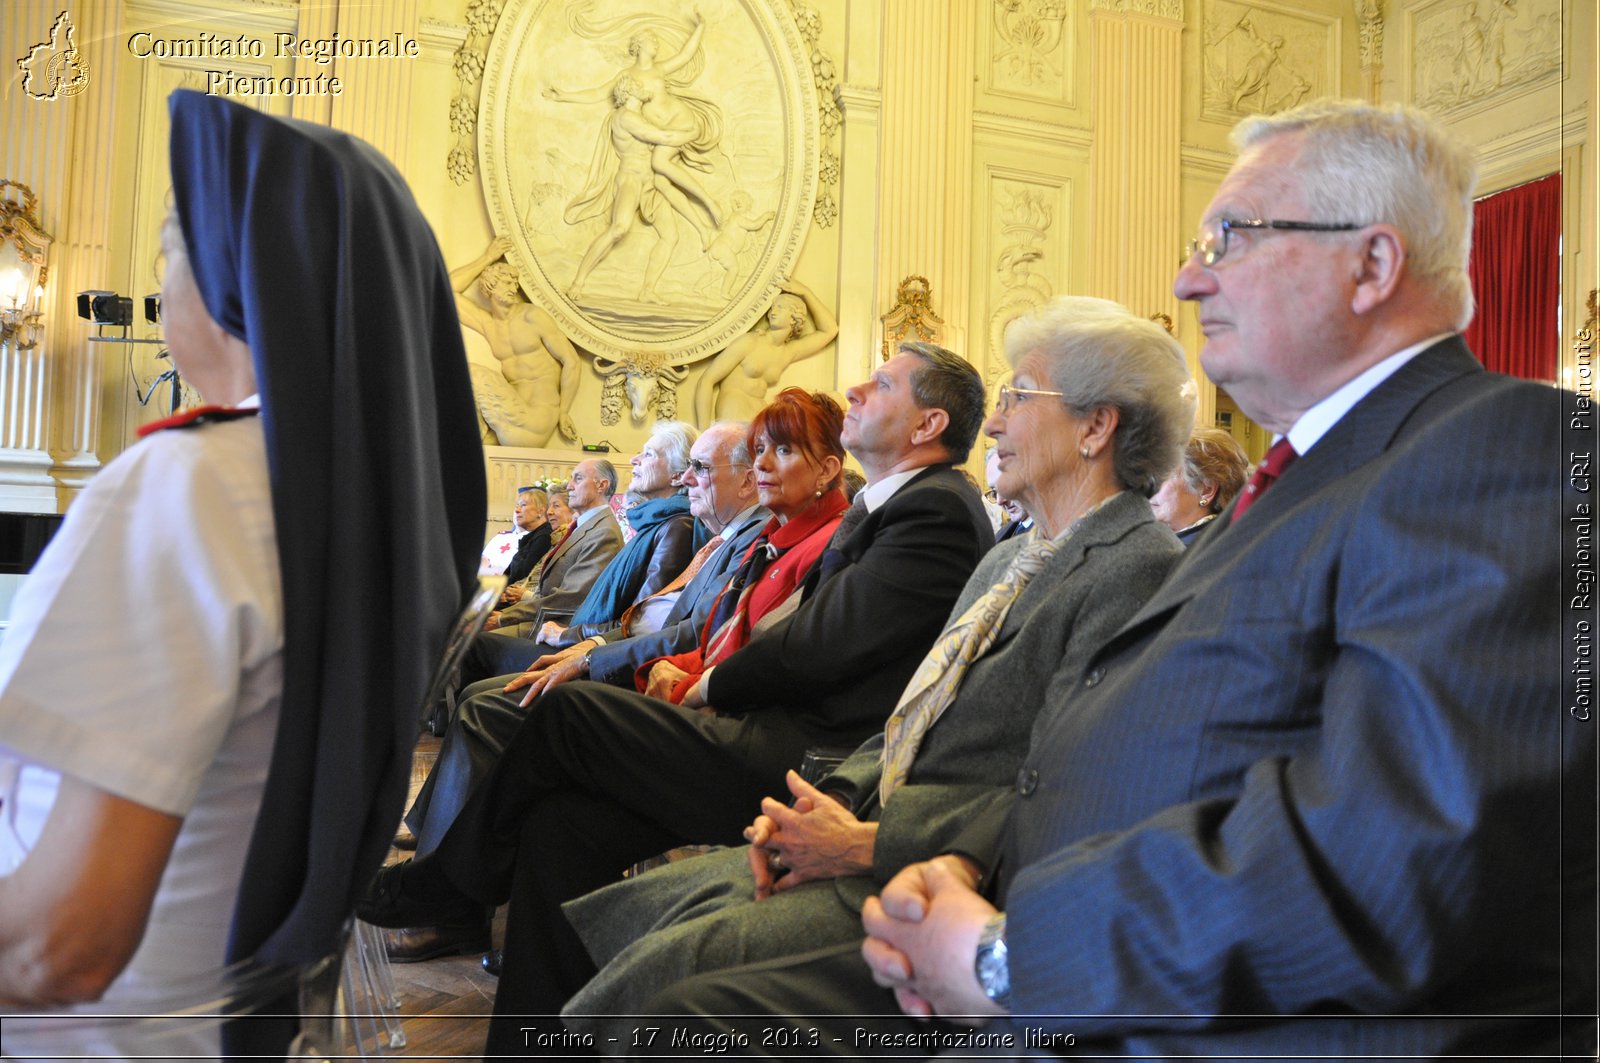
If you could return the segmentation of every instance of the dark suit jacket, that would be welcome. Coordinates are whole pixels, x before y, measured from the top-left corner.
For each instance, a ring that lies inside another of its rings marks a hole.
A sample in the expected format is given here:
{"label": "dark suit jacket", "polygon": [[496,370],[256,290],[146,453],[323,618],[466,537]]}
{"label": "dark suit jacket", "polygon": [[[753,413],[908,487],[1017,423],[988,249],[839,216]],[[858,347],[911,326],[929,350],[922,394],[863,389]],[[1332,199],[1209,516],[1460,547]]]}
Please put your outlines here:
{"label": "dark suit jacket", "polygon": [[[1076,1013],[1043,1024],[1121,1053],[1180,1054],[1530,1052],[1555,1045],[1557,1020],[1529,1016],[1594,1003],[1594,724],[1572,720],[1563,699],[1562,515],[1566,505],[1561,392],[1484,373],[1457,338],[1422,353],[1355,406],[1236,523],[1201,537],[1163,588],[1093,661],[1026,759],[999,873],[1016,1013]],[[1566,1001],[1558,990],[1565,934],[1586,950],[1566,957]],[[1587,840],[1563,851],[1562,825]]]}
{"label": "dark suit jacket", "polygon": [[708,701],[720,711],[744,714],[775,710],[790,714],[817,744],[853,747],[880,729],[976,565],[993,543],[993,533],[979,496],[963,476],[948,465],[925,468],[865,518],[842,544],[825,552],[796,611],[716,666],[707,685]]}
{"label": "dark suit jacket", "polygon": [[717,596],[770,516],[765,508],[757,507],[753,515],[738,527],[732,539],[709,558],[695,578],[688,583],[665,617],[661,628],[654,633],[624,638],[619,631],[606,633],[607,644],[591,651],[589,675],[591,679],[633,689],[635,670],[648,661],[686,651],[696,646]]}

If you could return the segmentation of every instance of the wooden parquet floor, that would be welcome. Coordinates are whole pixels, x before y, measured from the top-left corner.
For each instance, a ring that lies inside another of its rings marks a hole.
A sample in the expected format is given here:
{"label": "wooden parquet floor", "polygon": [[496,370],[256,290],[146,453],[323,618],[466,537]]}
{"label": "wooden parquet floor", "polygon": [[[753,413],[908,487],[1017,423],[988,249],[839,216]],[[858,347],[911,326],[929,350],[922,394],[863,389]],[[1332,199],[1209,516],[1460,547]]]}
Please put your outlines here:
{"label": "wooden parquet floor", "polygon": [[[482,970],[478,953],[411,964],[395,964],[392,968],[400,1001],[399,1011],[407,1044],[400,1049],[385,1049],[389,1056],[416,1059],[480,1059],[494,997],[496,980]],[[424,734],[414,755],[408,807],[435,762],[440,740]],[[502,938],[504,911],[497,914],[494,934],[497,945]],[[411,855],[391,849],[390,862]]]}

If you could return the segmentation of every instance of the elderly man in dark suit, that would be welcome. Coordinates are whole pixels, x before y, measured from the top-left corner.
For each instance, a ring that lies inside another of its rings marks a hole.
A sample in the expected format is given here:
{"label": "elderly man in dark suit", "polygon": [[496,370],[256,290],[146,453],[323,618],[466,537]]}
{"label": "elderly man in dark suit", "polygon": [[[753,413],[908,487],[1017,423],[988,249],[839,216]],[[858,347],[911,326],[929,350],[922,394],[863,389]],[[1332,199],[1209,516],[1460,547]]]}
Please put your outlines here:
{"label": "elderly man in dark suit", "polygon": [[[803,600],[793,612],[705,673],[697,690],[716,711],[706,713],[594,683],[568,683],[542,696],[484,785],[474,794],[432,856],[381,875],[363,909],[368,920],[391,926],[472,920],[474,905],[513,900],[496,1016],[554,1012],[593,972],[593,965],[559,911],[559,903],[611,881],[630,863],[685,841],[736,841],[761,797],[776,790],[810,745],[854,746],[879,729],[972,571],[993,540],[978,494],[953,465],[967,456],[983,416],[984,386],[972,366],[943,348],[918,344],[879,367],[868,382],[851,388],[841,439],[867,471],[868,482],[814,572]],[[516,1019],[503,1018],[491,1027],[492,1051],[521,1051]]]}
{"label": "elderly man in dark suit", "polygon": [[[673,1024],[723,1031],[742,1012],[790,1015],[821,1052],[871,1053],[852,1031],[923,1033],[946,1045],[982,1015],[1004,1020],[982,1033],[998,1055],[1033,1049],[1171,1058],[1429,1057],[1595,1051],[1595,723],[1574,713],[1562,666],[1568,612],[1560,595],[1562,520],[1589,513],[1568,487],[1562,392],[1485,373],[1454,334],[1471,315],[1466,272],[1474,166],[1469,152],[1419,111],[1321,102],[1239,127],[1240,158],[1216,194],[1175,287],[1199,306],[1205,369],[1251,417],[1283,436],[1245,494],[1190,551],[1166,585],[1085,668],[1017,776],[1018,799],[1003,831],[980,822],[945,855],[903,871],[865,911],[867,968],[853,947],[696,978],[654,999],[651,1010],[698,1013]],[[891,1012],[897,1002],[914,1016],[952,1016],[952,1023],[841,1019],[843,1013]]]}

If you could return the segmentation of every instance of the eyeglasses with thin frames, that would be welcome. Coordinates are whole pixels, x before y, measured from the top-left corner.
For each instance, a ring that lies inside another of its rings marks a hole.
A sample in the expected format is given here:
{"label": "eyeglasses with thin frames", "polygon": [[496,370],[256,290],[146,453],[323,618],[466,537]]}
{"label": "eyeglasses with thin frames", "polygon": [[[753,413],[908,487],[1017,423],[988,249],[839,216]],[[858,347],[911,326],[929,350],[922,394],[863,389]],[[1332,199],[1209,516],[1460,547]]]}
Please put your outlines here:
{"label": "eyeglasses with thin frames", "polygon": [[1032,397],[1063,397],[1065,393],[1061,391],[1021,388],[1009,385],[1003,385],[999,389],[996,407],[997,412],[1003,415],[1008,414],[1014,405],[1020,406]]}
{"label": "eyeglasses with thin frames", "polygon": [[1204,266],[1214,266],[1226,256],[1229,245],[1229,234],[1235,230],[1271,230],[1309,232],[1339,232],[1360,230],[1366,226],[1353,223],[1325,223],[1277,220],[1212,218],[1202,222],[1196,238],[1187,243],[1182,262],[1187,263],[1198,253]]}

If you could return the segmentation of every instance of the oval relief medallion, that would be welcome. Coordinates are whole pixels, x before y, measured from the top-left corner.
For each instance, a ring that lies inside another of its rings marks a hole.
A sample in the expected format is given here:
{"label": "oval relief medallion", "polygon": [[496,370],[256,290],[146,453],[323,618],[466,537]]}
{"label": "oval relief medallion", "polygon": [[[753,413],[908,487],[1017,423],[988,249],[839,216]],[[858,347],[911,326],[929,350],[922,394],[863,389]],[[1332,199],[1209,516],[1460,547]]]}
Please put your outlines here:
{"label": "oval relief medallion", "polygon": [[816,191],[817,120],[811,61],[787,7],[764,0],[702,0],[697,6],[589,0],[509,0],[490,44],[483,80],[479,132],[480,167],[495,231],[512,239],[524,286],[577,344],[611,358],[651,354],[665,364],[685,364],[709,356],[745,332],[767,308],[802,247]]}

